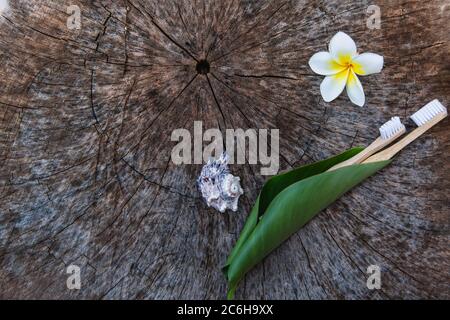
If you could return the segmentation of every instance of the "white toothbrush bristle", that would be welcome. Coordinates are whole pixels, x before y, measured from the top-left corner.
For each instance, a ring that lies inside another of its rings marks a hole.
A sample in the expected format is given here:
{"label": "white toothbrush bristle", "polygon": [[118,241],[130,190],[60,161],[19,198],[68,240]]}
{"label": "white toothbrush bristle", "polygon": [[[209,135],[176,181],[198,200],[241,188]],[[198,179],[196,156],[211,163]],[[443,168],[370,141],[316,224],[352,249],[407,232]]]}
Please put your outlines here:
{"label": "white toothbrush bristle", "polygon": [[403,125],[399,117],[393,117],[393,118],[381,126],[379,130],[380,131],[380,135],[382,139],[386,140],[390,138],[399,132],[403,130],[406,130],[405,126]]}
{"label": "white toothbrush bristle", "polygon": [[447,109],[436,99],[426,105],[410,117],[415,122],[417,126],[421,126],[431,120],[439,114],[443,113],[447,114]]}

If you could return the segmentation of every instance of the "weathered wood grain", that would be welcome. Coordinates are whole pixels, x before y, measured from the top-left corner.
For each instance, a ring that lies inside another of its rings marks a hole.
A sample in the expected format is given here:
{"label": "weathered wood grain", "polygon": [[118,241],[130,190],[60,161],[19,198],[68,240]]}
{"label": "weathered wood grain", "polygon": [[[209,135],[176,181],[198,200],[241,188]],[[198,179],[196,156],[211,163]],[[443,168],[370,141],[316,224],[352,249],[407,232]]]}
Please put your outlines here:
{"label": "weathered wood grain", "polygon": [[[194,185],[200,165],[175,166],[170,160],[172,129],[181,128],[192,130],[194,121],[202,120],[205,128],[279,128],[282,170],[328,157],[355,145],[367,145],[376,137],[378,126],[395,114],[405,118],[434,97],[448,105],[450,101],[450,7],[448,1],[377,1],[382,13],[381,30],[366,28],[368,1],[228,0],[144,1],[15,0],[0,18],[0,298],[177,299],[224,299],[227,285],[220,269],[237,238],[248,213],[266,177],[260,176],[257,166],[233,165],[232,172],[241,176],[245,193],[237,214],[219,214],[206,207]],[[237,293],[237,298],[262,299],[315,299],[450,298],[449,148],[450,140],[449,120],[444,121],[397,157],[393,164],[332,205],[249,273]],[[320,76],[313,74],[306,63],[313,53],[324,50],[336,31],[345,31],[357,41],[360,50],[380,53],[386,58],[383,73],[362,79],[368,103],[362,109],[351,104],[345,94],[332,103],[323,103],[319,93]],[[382,266],[382,290],[369,291],[366,286],[366,268],[373,263]],[[82,268],[82,290],[68,291],[66,267],[74,263]],[[83,17],[80,31],[66,28],[68,5],[79,5]],[[203,58],[210,62],[209,74],[197,74],[196,65]]]}

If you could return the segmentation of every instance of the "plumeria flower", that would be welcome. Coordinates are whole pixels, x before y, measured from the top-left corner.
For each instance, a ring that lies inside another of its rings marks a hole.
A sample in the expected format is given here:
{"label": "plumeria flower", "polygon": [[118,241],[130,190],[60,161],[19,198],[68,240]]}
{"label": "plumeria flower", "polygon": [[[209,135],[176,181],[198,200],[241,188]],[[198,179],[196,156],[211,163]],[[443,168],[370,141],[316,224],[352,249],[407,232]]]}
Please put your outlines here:
{"label": "plumeria flower", "polygon": [[358,54],[356,45],[352,38],[343,32],[339,32],[330,40],[329,52],[319,52],[313,55],[309,61],[309,65],[315,73],[326,76],[320,87],[321,95],[326,102],[330,102],[337,98],[343,91],[345,87],[349,98],[355,105],[362,106],[365,104],[365,95],[360,81],[357,75],[363,76],[378,73],[382,70],[384,62],[383,57],[377,54],[369,53]]}

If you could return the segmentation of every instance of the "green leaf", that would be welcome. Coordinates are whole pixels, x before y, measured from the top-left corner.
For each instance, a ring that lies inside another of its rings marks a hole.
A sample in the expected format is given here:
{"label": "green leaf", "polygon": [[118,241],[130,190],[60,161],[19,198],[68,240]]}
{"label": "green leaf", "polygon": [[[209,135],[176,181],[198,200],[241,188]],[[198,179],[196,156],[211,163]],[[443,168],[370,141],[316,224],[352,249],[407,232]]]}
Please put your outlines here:
{"label": "green leaf", "polygon": [[231,253],[223,270],[228,280],[229,286],[228,298],[232,298],[239,282],[246,273],[283,242],[302,227],[318,213],[324,209],[362,181],[387,165],[390,161],[359,165],[348,166],[331,172],[325,172],[331,167],[350,158],[362,150],[361,148],[349,150],[338,156],[293,170],[289,172],[272,178],[264,186],[250,214],[239,239]]}
{"label": "green leaf", "polygon": [[[294,183],[306,178],[326,171],[335,165],[351,158],[363,150],[363,148],[353,148],[337,156],[311,164],[303,166],[285,173],[273,177],[267,181],[263,187],[259,197],[258,197],[236,244],[229,256],[223,270],[225,273],[234,256],[256,226],[259,217],[263,215],[264,212],[274,197],[287,187]],[[260,211],[260,204],[261,203],[262,208]]]}

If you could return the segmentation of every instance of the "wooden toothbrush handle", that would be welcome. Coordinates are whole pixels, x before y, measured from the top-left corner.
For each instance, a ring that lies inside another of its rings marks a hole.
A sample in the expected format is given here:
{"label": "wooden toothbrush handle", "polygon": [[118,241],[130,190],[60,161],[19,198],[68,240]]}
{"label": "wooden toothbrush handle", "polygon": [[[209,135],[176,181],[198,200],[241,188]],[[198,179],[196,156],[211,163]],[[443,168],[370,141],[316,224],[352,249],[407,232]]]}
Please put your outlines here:
{"label": "wooden toothbrush handle", "polygon": [[362,151],[356,155],[349,159],[334,166],[327,171],[333,171],[343,167],[355,164],[358,164],[362,162],[376,152],[382,149],[386,144],[386,140],[384,140],[380,137],[379,137],[370,145]]}
{"label": "wooden toothbrush handle", "polygon": [[435,125],[442,120],[448,115],[443,113],[438,115],[432,120],[417,128],[397,143],[383,151],[378,153],[363,162],[364,163],[371,163],[375,162],[388,160],[392,158],[399,152],[407,146],[412,142],[418,138]]}

